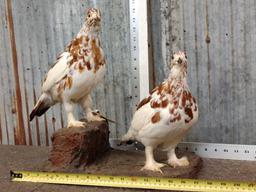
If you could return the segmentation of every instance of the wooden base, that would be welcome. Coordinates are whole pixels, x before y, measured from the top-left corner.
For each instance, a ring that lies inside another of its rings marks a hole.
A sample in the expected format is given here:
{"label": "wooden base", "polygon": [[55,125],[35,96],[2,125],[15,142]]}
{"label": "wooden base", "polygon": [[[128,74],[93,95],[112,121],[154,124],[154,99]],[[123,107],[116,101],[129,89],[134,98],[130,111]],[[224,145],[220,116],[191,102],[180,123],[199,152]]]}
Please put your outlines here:
{"label": "wooden base", "polygon": [[[90,165],[80,172],[84,173],[101,174],[114,175],[137,176],[160,177],[184,178],[197,178],[197,175],[201,168],[202,168],[203,162],[201,158],[193,153],[185,152],[178,153],[180,157],[185,155],[189,158],[190,165],[186,167],[181,167],[173,168],[167,165],[161,169],[163,173],[158,172],[154,172],[145,170],[141,171],[141,169],[145,163],[145,155],[144,151],[123,151],[114,149],[110,151],[102,158],[98,160],[94,163]],[[166,163],[167,158],[166,157],[166,153],[159,152],[154,155],[157,161],[162,163]],[[73,172],[76,170],[65,170],[69,172]]]}
{"label": "wooden base", "polygon": [[108,124],[103,121],[99,122],[93,122],[87,123],[86,128],[79,128],[75,127],[71,128],[63,128],[54,133],[52,137],[52,148],[49,160],[51,164],[52,169],[55,169],[73,167],[77,168],[79,167],[83,167],[93,162],[104,155],[106,151],[110,150],[109,139],[109,131]]}
{"label": "wooden base", "polygon": [[[59,168],[52,170],[48,163],[44,164],[40,170],[47,171],[67,172],[78,173],[87,173],[105,175],[113,175],[138,176],[159,177],[182,178],[197,178],[198,172],[201,170],[203,163],[202,159],[198,156],[192,153],[188,152],[179,152],[178,155],[180,157],[184,155],[188,157],[190,164],[186,167],[179,167],[173,168],[167,165],[161,169],[163,173],[157,172],[147,171],[145,170],[141,171],[141,169],[144,165],[145,161],[145,155],[144,151],[124,151],[120,150],[112,149],[105,154],[102,158],[98,159],[93,163],[79,169],[72,167]],[[166,163],[166,153],[158,152],[160,153],[155,154],[155,157],[158,162]]]}

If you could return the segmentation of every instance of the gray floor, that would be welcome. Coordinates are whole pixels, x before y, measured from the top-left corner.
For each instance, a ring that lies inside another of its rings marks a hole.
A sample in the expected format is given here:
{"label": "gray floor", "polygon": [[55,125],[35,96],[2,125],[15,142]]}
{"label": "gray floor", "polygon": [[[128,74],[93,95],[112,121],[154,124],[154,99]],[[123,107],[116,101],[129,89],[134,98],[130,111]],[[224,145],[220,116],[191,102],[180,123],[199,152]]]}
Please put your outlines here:
{"label": "gray floor", "polygon": [[[101,191],[132,191],[129,189],[120,189],[92,187],[78,186],[55,185],[49,184],[21,183],[9,181],[9,170],[40,170],[47,160],[49,148],[43,147],[12,146],[0,146],[0,191],[7,192],[49,192],[47,191],[55,192],[59,191],[66,192],[87,192],[94,191],[92,192]],[[209,159],[203,159],[203,166],[197,176],[200,179],[219,179],[223,180],[246,181],[256,181],[256,162],[255,162],[223,160]],[[133,157],[136,156],[136,153],[126,153],[118,154],[121,152],[115,152],[110,156],[115,160],[105,160],[92,167],[91,170],[95,170],[96,174],[104,169],[96,167],[102,166],[101,163],[104,163],[104,167],[110,166],[111,162],[117,163],[118,162],[129,162],[135,161]],[[130,169],[126,168],[119,170],[119,173],[124,174],[127,172],[132,173],[129,175],[137,175],[136,171],[143,165],[143,155],[139,155],[136,159],[137,163],[130,166]],[[113,169],[112,170],[113,173],[123,165],[112,165]],[[131,190],[133,191],[147,191],[149,190]],[[171,168],[165,168],[164,172],[169,169]],[[110,173],[106,168],[106,172]],[[175,170],[171,171],[175,173]]]}

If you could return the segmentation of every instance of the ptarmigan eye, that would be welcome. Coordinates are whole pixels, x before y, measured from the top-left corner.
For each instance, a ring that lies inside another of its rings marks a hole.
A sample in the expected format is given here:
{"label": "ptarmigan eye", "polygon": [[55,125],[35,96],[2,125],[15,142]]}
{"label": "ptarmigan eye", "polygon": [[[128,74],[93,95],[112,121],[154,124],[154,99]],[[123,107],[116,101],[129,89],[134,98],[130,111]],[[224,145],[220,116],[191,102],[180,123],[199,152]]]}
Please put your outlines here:
{"label": "ptarmigan eye", "polygon": [[187,56],[185,55],[186,60],[187,58]]}
{"label": "ptarmigan eye", "polygon": [[173,61],[174,57],[174,56],[172,56],[171,58]]}

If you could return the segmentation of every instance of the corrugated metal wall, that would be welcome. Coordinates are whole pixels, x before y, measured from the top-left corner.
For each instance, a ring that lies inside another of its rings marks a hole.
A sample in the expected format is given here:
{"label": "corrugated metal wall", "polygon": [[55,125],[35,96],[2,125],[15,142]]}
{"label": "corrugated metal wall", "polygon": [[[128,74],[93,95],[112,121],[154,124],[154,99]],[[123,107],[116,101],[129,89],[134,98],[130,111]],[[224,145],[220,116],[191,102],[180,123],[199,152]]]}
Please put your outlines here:
{"label": "corrugated metal wall", "polygon": [[[130,122],[132,108],[130,100],[131,92],[131,80],[129,28],[129,6],[128,1],[118,0],[97,1],[73,0],[0,0],[0,111],[0,143],[7,144],[15,144],[22,143],[22,134],[25,132],[26,144],[32,145],[49,145],[51,136],[53,131],[66,125],[66,115],[63,111],[60,105],[55,106],[50,110],[45,115],[30,123],[28,119],[29,114],[41,91],[41,83],[46,72],[55,60],[57,55],[62,52],[64,48],[68,43],[77,33],[82,25],[86,9],[96,5],[102,11],[102,44],[105,51],[107,63],[107,72],[104,84],[99,86],[93,95],[96,106],[99,109],[110,118],[118,122],[117,127],[111,124],[111,137],[118,137],[124,133]],[[78,116],[82,117],[81,112]]]}
{"label": "corrugated metal wall", "polygon": [[197,126],[192,130],[187,138],[188,141],[210,142],[252,144],[256,144],[255,136],[256,132],[256,44],[256,0],[250,0],[243,1],[239,0],[233,0],[227,1],[217,0],[165,0],[155,1],[151,0],[153,50],[154,55],[155,82],[160,83],[168,74],[167,64],[170,60],[171,52],[181,49],[186,51],[189,59],[188,82],[199,103],[199,107],[200,117]]}

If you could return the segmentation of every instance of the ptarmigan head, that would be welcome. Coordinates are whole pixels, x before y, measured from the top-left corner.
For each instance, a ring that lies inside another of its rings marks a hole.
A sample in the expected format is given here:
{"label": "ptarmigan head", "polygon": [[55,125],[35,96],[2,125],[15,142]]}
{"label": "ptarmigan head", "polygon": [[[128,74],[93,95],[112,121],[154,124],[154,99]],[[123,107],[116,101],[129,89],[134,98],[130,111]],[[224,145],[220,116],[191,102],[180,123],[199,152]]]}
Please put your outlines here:
{"label": "ptarmigan head", "polygon": [[99,10],[100,9],[93,8],[89,8],[91,9],[88,9],[86,17],[86,20],[85,18],[87,26],[91,28],[92,27],[100,27],[101,18],[101,14]]}
{"label": "ptarmigan head", "polygon": [[170,68],[172,75],[185,75],[187,72],[187,57],[185,53],[180,51],[178,52],[173,54],[172,58],[171,59]]}

